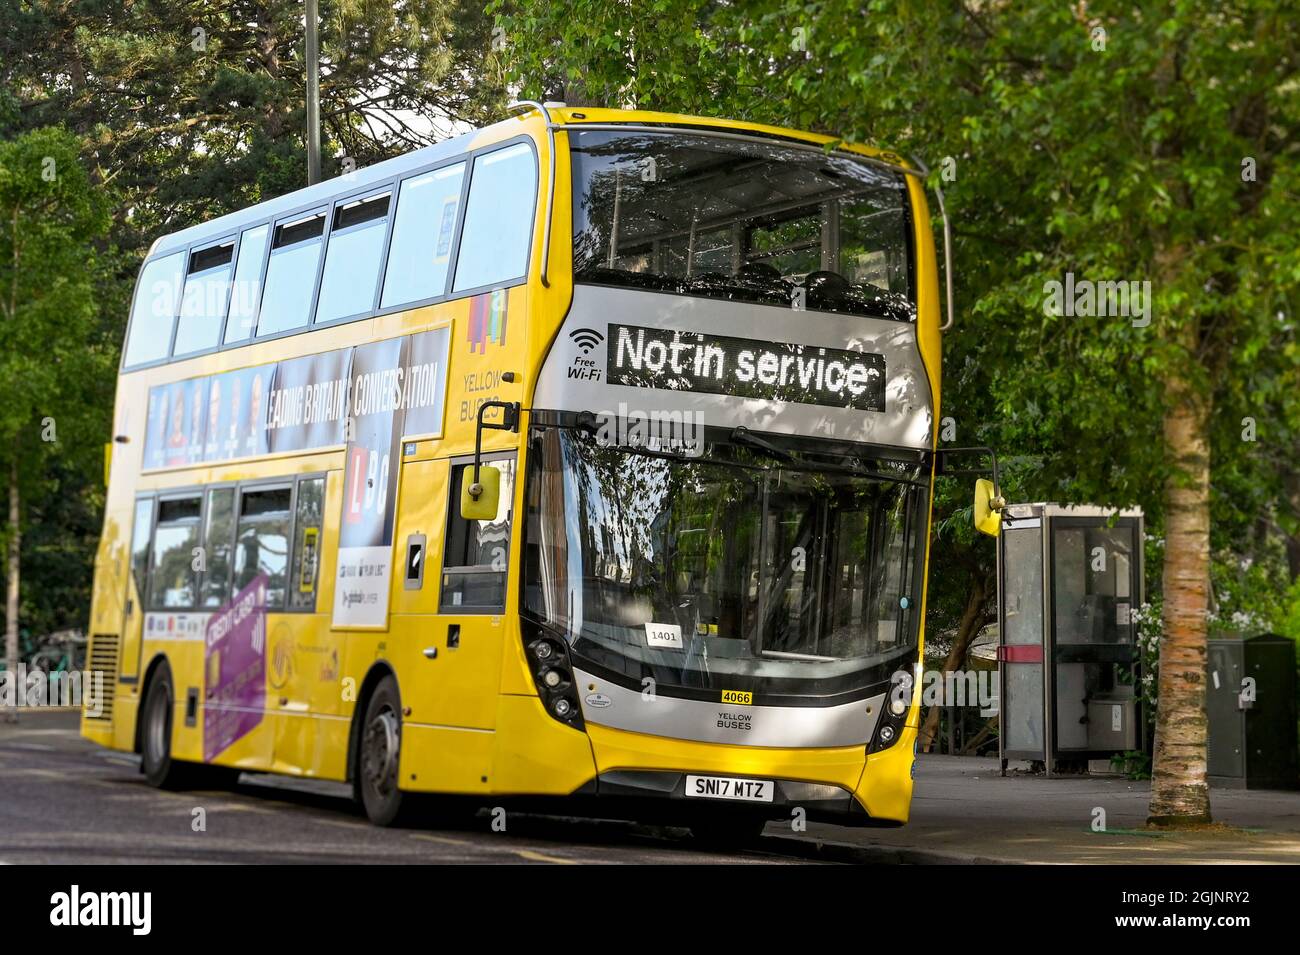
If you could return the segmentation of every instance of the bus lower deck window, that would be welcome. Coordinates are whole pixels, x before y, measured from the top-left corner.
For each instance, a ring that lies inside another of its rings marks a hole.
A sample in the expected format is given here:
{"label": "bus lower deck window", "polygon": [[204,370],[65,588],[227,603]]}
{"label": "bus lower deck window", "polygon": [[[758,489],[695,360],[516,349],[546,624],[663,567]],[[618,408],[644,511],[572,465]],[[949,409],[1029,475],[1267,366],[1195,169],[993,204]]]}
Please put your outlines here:
{"label": "bus lower deck window", "polygon": [[504,607],[511,532],[515,461],[511,460],[497,460],[483,463],[501,470],[500,501],[496,517],[491,521],[467,521],[460,516],[458,506],[463,481],[472,480],[473,464],[453,465],[450,486],[451,502],[444,553],[441,598],[442,613],[455,612],[461,608],[476,610],[500,609]]}

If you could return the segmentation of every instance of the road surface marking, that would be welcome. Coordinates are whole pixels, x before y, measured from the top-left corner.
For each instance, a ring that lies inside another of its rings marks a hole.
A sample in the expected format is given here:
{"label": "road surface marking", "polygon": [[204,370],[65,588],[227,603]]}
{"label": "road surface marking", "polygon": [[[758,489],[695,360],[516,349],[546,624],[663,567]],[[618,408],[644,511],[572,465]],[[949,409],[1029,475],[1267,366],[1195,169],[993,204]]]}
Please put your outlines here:
{"label": "road surface marking", "polygon": [[579,864],[577,860],[568,859],[546,855],[542,853],[529,850],[515,850],[516,854],[527,860],[547,863],[569,865],[574,865]]}

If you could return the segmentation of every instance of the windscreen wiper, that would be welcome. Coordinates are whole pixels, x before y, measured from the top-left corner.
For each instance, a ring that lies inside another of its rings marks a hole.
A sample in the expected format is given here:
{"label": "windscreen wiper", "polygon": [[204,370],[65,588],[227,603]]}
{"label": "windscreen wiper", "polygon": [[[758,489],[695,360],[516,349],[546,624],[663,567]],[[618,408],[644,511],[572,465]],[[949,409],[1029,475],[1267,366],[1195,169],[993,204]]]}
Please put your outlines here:
{"label": "windscreen wiper", "polygon": [[770,457],[791,465],[802,471],[840,474],[919,486],[928,486],[926,483],[905,477],[880,471],[864,466],[859,462],[852,464],[836,464],[828,462],[813,462],[798,458],[752,433],[745,426],[737,426],[730,434],[730,439],[733,443],[762,452]]}
{"label": "windscreen wiper", "polygon": [[893,483],[899,483],[919,487],[928,487],[928,481],[920,480],[870,468],[860,463],[849,465],[844,465],[829,463],[813,463],[800,461],[799,466],[805,470],[813,472],[836,473]]}
{"label": "windscreen wiper", "polygon": [[761,451],[770,457],[791,464],[797,463],[794,456],[752,433],[746,426],[736,426],[730,433],[729,438],[731,442],[752,449]]}

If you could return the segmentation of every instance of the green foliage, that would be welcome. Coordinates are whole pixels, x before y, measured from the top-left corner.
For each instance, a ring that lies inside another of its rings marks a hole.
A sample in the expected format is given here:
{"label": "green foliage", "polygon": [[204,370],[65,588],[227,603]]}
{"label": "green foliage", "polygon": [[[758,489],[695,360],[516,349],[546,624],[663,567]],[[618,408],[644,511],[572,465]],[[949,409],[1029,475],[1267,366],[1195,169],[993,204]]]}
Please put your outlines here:
{"label": "green foliage", "polygon": [[1116,772],[1124,775],[1131,780],[1138,781],[1151,779],[1152,771],[1151,755],[1143,751],[1127,751],[1113,755],[1110,760],[1111,767]]}
{"label": "green foliage", "polygon": [[[1300,578],[1291,584],[1283,598],[1283,608],[1276,625],[1276,632],[1290,637],[1300,643]],[[1300,652],[1296,655],[1300,658]]]}
{"label": "green foliage", "polygon": [[89,598],[90,573],[102,507],[98,475],[102,445],[109,430],[117,344],[104,338],[99,322],[97,294],[109,256],[102,252],[109,225],[108,202],[103,190],[94,187],[80,160],[81,140],[64,130],[47,127],[0,143],[0,477],[6,488],[15,476],[21,500],[35,502],[27,514],[35,529],[24,541],[24,553],[39,585],[26,590],[19,615],[39,632],[84,624]]}
{"label": "green foliage", "polygon": [[109,222],[104,194],[93,187],[80,161],[78,139],[61,129],[41,129],[0,144],[0,364],[0,457],[12,462],[16,453],[25,459],[42,445],[56,444],[41,433],[41,419],[67,412],[64,426],[75,431],[82,382],[103,372],[103,355],[87,345],[94,341],[96,253],[94,245],[105,238]]}

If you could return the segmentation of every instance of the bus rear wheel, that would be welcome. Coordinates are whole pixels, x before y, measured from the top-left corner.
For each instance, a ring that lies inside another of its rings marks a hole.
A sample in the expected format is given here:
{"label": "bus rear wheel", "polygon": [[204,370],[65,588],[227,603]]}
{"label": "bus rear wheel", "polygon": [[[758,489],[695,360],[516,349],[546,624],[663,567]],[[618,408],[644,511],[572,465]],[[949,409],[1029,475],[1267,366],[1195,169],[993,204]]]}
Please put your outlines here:
{"label": "bus rear wheel", "polygon": [[391,675],[383,678],[369,699],[362,724],[355,776],[355,789],[370,821],[379,826],[401,825],[410,821],[416,800],[415,796],[403,792],[398,785],[401,737],[401,718],[400,701],[396,680]]}
{"label": "bus rear wheel", "polygon": [[162,662],[150,681],[141,712],[141,770],[148,784],[159,789],[212,788],[226,788],[233,785],[238,776],[238,771],[229,768],[202,765],[173,759],[171,748],[175,693],[169,664]]}

